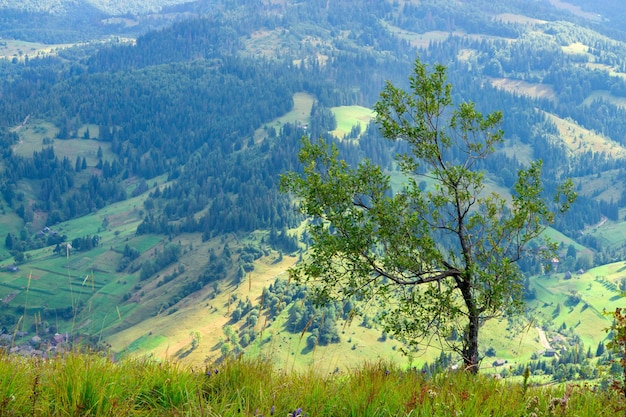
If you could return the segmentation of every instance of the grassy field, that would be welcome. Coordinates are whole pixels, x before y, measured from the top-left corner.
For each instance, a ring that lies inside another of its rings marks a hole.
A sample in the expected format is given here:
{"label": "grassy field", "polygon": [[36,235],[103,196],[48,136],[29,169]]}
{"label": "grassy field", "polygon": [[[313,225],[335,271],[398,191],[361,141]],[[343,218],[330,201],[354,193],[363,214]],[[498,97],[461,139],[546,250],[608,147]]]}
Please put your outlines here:
{"label": "grassy field", "polygon": [[578,150],[600,152],[617,157],[626,155],[626,150],[619,144],[603,136],[582,127],[572,121],[563,119],[547,113],[548,119],[555,124],[559,132],[559,137],[568,147],[573,153]]}
{"label": "grassy field", "polygon": [[509,13],[502,13],[495,16],[495,19],[505,22],[528,25],[531,24],[542,24],[546,22],[546,21],[522,15]]}
{"label": "grassy field", "polygon": [[[618,97],[614,96],[607,91],[596,91],[591,94],[585,99],[584,103],[589,103],[595,100],[601,99],[623,108],[626,108],[626,98],[622,97]],[[626,77],[622,72],[620,77]]]}
{"label": "grassy field", "polygon": [[531,83],[523,81],[506,78],[489,78],[490,83],[497,88],[506,91],[535,98],[553,99],[555,97],[555,93],[552,87],[548,85],[539,83]]}
{"label": "grassy field", "polygon": [[567,11],[578,16],[595,21],[601,20],[603,18],[596,14],[588,12],[583,11],[579,6],[573,5],[565,1],[557,0],[548,0],[552,5],[556,7]]}
{"label": "grassy field", "polygon": [[[97,156],[98,148],[101,148],[103,153],[103,160],[113,160],[115,156],[110,150],[110,143],[98,141],[99,129],[98,125],[85,125],[78,129],[79,139],[56,139],[58,129],[50,123],[44,122],[29,121],[26,125],[17,129],[20,139],[18,143],[13,146],[13,151],[18,155],[26,157],[30,157],[34,151],[40,151],[43,147],[54,146],[56,156],[68,157],[73,163],[77,156],[86,158],[88,166],[92,166],[96,165],[98,161]],[[83,139],[82,136],[87,129],[89,129],[90,135],[90,139]],[[43,143],[49,140],[49,144]]]}
{"label": "grassy field", "polygon": [[0,373],[5,376],[0,384],[1,411],[5,415],[51,416],[88,415],[96,417],[113,416],[183,415],[206,416],[395,416],[518,416],[522,415],[599,417],[620,415],[626,405],[623,398],[609,390],[596,390],[586,385],[537,386],[538,376],[519,382],[501,381],[488,376],[451,372],[430,375],[414,370],[405,370],[384,362],[370,362],[348,370],[328,373],[326,367],[309,369],[302,372],[274,368],[269,362],[229,359],[222,363],[190,368],[169,361],[161,362],[144,359],[129,359],[115,362],[103,355],[82,355],[73,353],[44,361],[38,359],[4,355],[0,357]]}
{"label": "grassy field", "polygon": [[349,134],[352,128],[360,124],[363,132],[366,129],[374,115],[373,110],[360,106],[339,106],[331,109],[337,121],[337,128],[331,132],[335,137],[340,139]]}
{"label": "grassy field", "polygon": [[0,58],[10,59],[16,59],[20,62],[23,62],[27,56],[31,58],[36,57],[41,57],[56,54],[58,50],[75,46],[74,44],[63,44],[49,45],[41,43],[9,39],[0,39]]}
{"label": "grassy field", "polygon": [[625,275],[625,262],[618,262],[589,270],[581,274],[573,274],[572,278],[566,279],[564,273],[555,273],[548,276],[537,277],[532,280],[532,286],[537,290],[537,299],[529,304],[534,320],[550,332],[556,333],[558,329],[564,326],[566,331],[579,336],[586,347],[594,347],[607,336],[605,331],[611,324],[610,320],[601,313],[605,310],[611,311],[618,307],[623,307],[625,301],[618,289],[619,282]]}
{"label": "grassy field", "polygon": [[382,22],[391,33],[408,42],[414,47],[419,48],[426,48],[433,42],[441,42],[447,39],[451,35],[463,36],[461,32],[454,32],[452,33],[444,31],[431,31],[421,34],[410,31],[391,25],[386,22]]}
{"label": "grassy field", "polygon": [[314,97],[306,93],[296,93],[293,97],[294,105],[293,109],[289,112],[261,128],[257,129],[255,133],[255,140],[260,140],[266,137],[265,128],[272,127],[279,131],[284,124],[289,123],[297,125],[303,125],[308,124],[310,117],[311,109],[315,100]]}

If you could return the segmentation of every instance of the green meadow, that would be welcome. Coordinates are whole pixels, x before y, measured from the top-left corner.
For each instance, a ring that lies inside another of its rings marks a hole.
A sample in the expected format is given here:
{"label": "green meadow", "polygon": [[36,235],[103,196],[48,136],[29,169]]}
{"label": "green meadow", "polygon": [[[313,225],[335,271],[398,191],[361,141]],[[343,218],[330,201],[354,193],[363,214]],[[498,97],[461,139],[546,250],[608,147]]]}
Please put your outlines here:
{"label": "green meadow", "polygon": [[308,124],[312,107],[315,99],[312,95],[303,92],[301,93],[297,93],[293,95],[293,99],[294,105],[292,110],[281,117],[277,118],[270,123],[258,129],[255,133],[255,140],[262,140],[266,135],[265,129],[272,127],[278,131],[280,130],[283,125],[288,123],[296,125],[304,125]]}
{"label": "green meadow", "polygon": [[531,280],[531,284],[536,290],[536,299],[529,303],[530,314],[536,324],[543,327],[549,333],[556,334],[560,331],[565,337],[577,335],[585,346],[594,349],[600,341],[606,340],[607,336],[606,329],[611,325],[611,321],[603,315],[603,311],[613,311],[618,307],[624,307],[624,299],[619,288],[620,279],[626,276],[626,265],[623,261],[591,269],[585,272],[571,274],[571,278],[567,278],[570,274],[556,273],[545,276],[535,277]]}
{"label": "green meadow", "polygon": [[362,129],[365,130],[369,124],[370,120],[375,116],[372,110],[361,106],[341,106],[339,107],[335,107],[331,109],[337,121],[337,128],[331,132],[334,136],[340,139],[349,134],[352,128],[360,124]]}

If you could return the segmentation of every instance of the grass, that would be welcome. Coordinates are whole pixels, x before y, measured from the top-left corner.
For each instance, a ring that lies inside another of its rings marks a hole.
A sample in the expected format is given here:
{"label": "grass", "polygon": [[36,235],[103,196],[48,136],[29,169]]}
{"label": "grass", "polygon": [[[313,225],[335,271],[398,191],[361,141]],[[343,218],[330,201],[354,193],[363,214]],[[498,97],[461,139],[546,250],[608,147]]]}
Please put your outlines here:
{"label": "grass", "polygon": [[[619,297],[619,291],[615,290],[623,273],[624,261],[595,268],[580,275],[576,274],[570,279],[564,279],[564,273],[554,274],[549,276],[535,277],[531,282],[537,293],[536,300],[529,303],[529,308],[536,324],[542,326],[547,330],[555,333],[564,323],[567,330],[563,332],[569,340],[568,332],[572,332],[577,335],[585,346],[594,349],[598,343],[606,338],[606,334],[604,330],[610,326],[610,321],[601,314],[604,309],[611,311],[623,304],[623,298]],[[571,305],[568,298],[574,290],[582,297],[577,304]],[[560,303],[560,315],[553,314]]]}
{"label": "grass", "polygon": [[555,93],[552,87],[548,85],[537,83],[531,83],[524,81],[505,78],[490,78],[490,81],[493,87],[517,94],[528,96],[534,98],[554,99]]}
{"label": "grass", "polygon": [[597,21],[601,19],[600,15],[589,12],[583,11],[579,6],[573,5],[568,2],[559,0],[548,0],[552,5],[556,7],[567,11],[573,14],[593,21]]}
{"label": "grass", "polygon": [[555,124],[559,132],[559,137],[568,148],[574,153],[584,151],[603,152],[612,156],[623,156],[626,151],[621,145],[608,138],[585,128],[572,121],[560,118],[554,115],[546,113],[549,120]]}
{"label": "grass", "polygon": [[363,132],[368,127],[370,120],[374,117],[374,113],[371,109],[360,106],[339,106],[331,109],[336,118],[337,122],[337,128],[331,133],[338,138],[342,138],[350,133],[351,129],[359,124],[360,124]]}
{"label": "grass", "polygon": [[255,140],[263,140],[266,136],[265,128],[272,127],[279,131],[283,125],[288,123],[298,125],[303,125],[308,124],[312,107],[315,99],[312,95],[301,92],[293,95],[294,106],[291,111],[260,128],[255,131]]}
{"label": "grass", "polygon": [[[612,95],[609,91],[598,90],[593,92],[585,99],[584,103],[587,104],[599,99],[607,101],[617,106],[622,108],[626,108],[626,98]],[[623,78],[624,74],[622,73],[613,73],[610,75],[616,76],[620,76]]]}
{"label": "grass", "polygon": [[503,22],[510,23],[514,23],[523,25],[542,24],[546,22],[542,20],[522,15],[510,13],[502,13],[495,16],[495,19]]}
{"label": "grass", "polygon": [[[110,159],[114,156],[110,151],[110,143],[106,142],[101,142],[97,140],[99,129],[97,125],[85,125],[79,129],[81,138],[69,139],[56,139],[59,130],[52,123],[46,122],[37,122],[29,120],[27,124],[18,129],[20,141],[13,146],[13,151],[17,154],[26,157],[30,157],[34,151],[38,151],[45,147],[53,146],[56,154],[67,157],[73,162],[77,156],[85,156],[89,165],[94,165],[97,161],[97,153],[98,147],[102,147],[103,155]],[[89,128],[91,139],[83,139],[81,135]],[[48,139],[52,142],[48,144],[44,143],[44,138]]]}
{"label": "grass", "polygon": [[229,359],[221,364],[192,369],[169,361],[162,362],[145,359],[126,359],[116,362],[104,355],[69,353],[47,360],[2,354],[0,360],[0,415],[61,416],[154,416],[177,415],[212,416],[284,416],[289,415],[332,416],[515,416],[534,414],[538,416],[617,416],[625,407],[624,399],[611,391],[594,390],[584,385],[540,387],[531,377],[527,385],[495,379],[484,375],[471,375],[456,372],[427,375],[419,371],[401,369],[385,363],[362,364],[346,372],[320,373],[311,368],[303,372],[282,371],[274,368],[268,361]]}

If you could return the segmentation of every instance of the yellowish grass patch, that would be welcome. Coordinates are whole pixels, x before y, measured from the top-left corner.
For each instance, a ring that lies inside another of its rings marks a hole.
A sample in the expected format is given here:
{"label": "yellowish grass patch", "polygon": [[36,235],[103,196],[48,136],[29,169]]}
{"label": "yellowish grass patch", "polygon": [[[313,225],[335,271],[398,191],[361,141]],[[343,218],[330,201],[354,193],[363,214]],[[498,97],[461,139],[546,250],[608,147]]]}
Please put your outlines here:
{"label": "yellowish grass patch", "polygon": [[615,157],[622,157],[626,155],[626,149],[619,144],[604,136],[584,128],[572,120],[563,119],[551,114],[546,113],[548,119],[556,125],[559,133],[559,136],[562,140],[572,152],[578,152],[591,150],[595,152],[605,153]]}
{"label": "yellowish grass patch", "polygon": [[361,125],[363,131],[366,129],[370,121],[374,116],[374,112],[368,108],[360,106],[339,106],[331,109],[335,116],[337,121],[337,128],[331,132],[336,137],[340,139],[350,133],[351,129],[359,124]]}
{"label": "yellowish grass patch", "polygon": [[542,24],[546,23],[546,21],[522,15],[510,13],[503,13],[495,15],[494,19],[501,21],[505,23],[527,24]]}
{"label": "yellowish grass patch", "polygon": [[601,16],[597,14],[583,11],[580,7],[576,6],[564,1],[558,0],[548,0],[554,6],[561,9],[566,10],[578,16],[595,21],[601,21]]}
{"label": "yellowish grass patch", "polygon": [[[180,306],[178,311],[170,315],[161,314],[139,323],[110,337],[108,341],[113,346],[113,350],[121,350],[144,335],[157,335],[162,342],[159,346],[148,346],[152,349],[138,348],[136,354],[149,354],[162,359],[173,357],[178,351],[185,350],[191,345],[192,339],[190,332],[198,332],[201,338],[199,346],[182,360],[186,363],[200,364],[207,358],[215,359],[220,356],[220,351],[216,348],[224,335],[223,328],[231,319],[230,315],[236,306],[237,300],[231,304],[229,314],[228,307],[228,299],[232,294],[236,295],[238,300],[250,299],[255,307],[259,303],[263,288],[267,287],[296,262],[298,258],[286,256],[279,262],[273,263],[273,259],[262,259],[255,262],[255,270],[238,286],[227,284],[221,288],[222,292],[213,299],[207,299],[208,288],[186,298]],[[266,315],[261,314],[257,327],[260,333]]]}
{"label": "yellowish grass patch", "polygon": [[488,79],[492,86],[505,91],[534,98],[554,99],[555,93],[552,87],[548,85],[537,83],[531,83],[524,81],[505,78],[493,78],[489,77]]}
{"label": "yellowish grass patch", "polygon": [[[278,132],[282,126],[287,123],[296,124],[308,124],[312,107],[315,99],[312,95],[302,92],[293,94],[294,105],[291,111],[275,119],[266,125],[275,128]],[[266,134],[263,128],[263,126],[255,131],[255,140],[259,141],[265,138]]]}
{"label": "yellowish grass patch", "polygon": [[[622,97],[618,97],[614,96],[607,91],[595,91],[587,97],[582,104],[588,104],[594,101],[594,100],[601,99],[615,105],[626,109],[626,98]],[[622,74],[622,78],[626,78],[626,74]]]}
{"label": "yellowish grass patch", "polygon": [[461,36],[464,34],[460,32],[432,31],[421,34],[406,30],[383,22],[390,32],[404,40],[410,42],[412,46],[419,48],[427,48],[431,42],[440,42],[445,40],[451,35]]}
{"label": "yellowish grass patch", "polygon": [[587,54],[588,48],[590,48],[586,45],[580,42],[575,42],[573,43],[562,47],[563,52],[567,53],[568,54]]}

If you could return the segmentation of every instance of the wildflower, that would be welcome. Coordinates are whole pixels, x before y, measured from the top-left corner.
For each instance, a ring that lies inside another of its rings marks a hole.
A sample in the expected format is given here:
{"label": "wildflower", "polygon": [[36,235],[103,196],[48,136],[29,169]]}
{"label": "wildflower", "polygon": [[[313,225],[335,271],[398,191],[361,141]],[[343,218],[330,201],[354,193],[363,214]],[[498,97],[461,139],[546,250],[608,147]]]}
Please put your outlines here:
{"label": "wildflower", "polygon": [[557,408],[557,407],[561,405],[561,398],[557,397],[554,397],[550,399],[548,406],[548,411],[550,414],[554,414]]}
{"label": "wildflower", "polygon": [[537,406],[539,402],[539,400],[537,396],[533,396],[535,397],[530,398],[526,406],[526,410],[528,410],[535,409]]}
{"label": "wildflower", "polygon": [[275,406],[273,405],[270,410],[270,415],[274,415],[275,410]]}
{"label": "wildflower", "polygon": [[435,398],[438,394],[437,392],[431,389],[430,388],[427,392],[430,398]]}
{"label": "wildflower", "polygon": [[302,415],[302,408],[297,408],[297,409],[293,411],[292,416],[293,417],[303,416]]}

